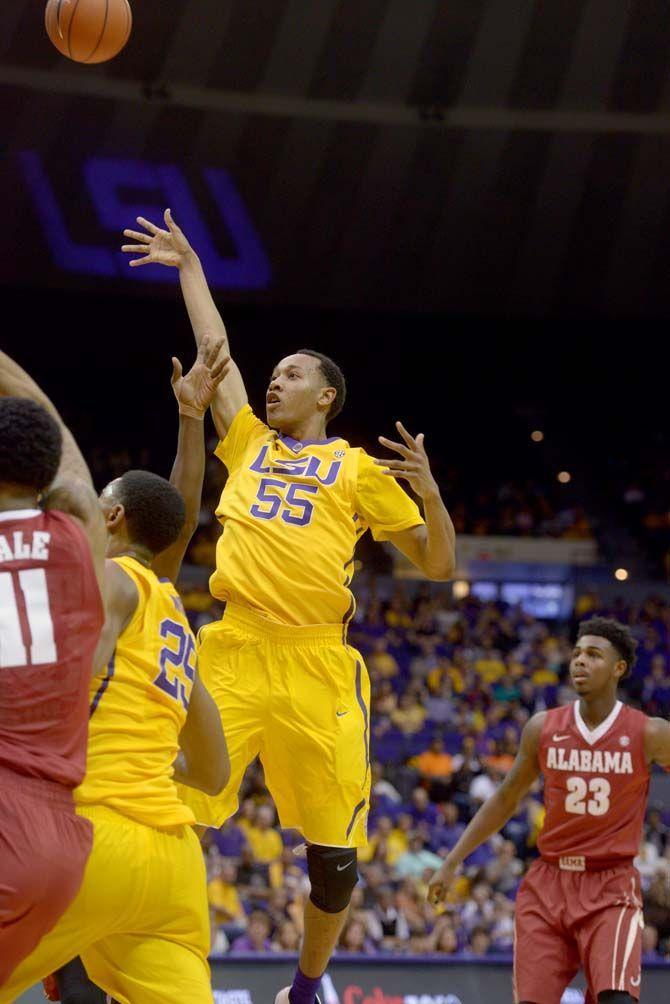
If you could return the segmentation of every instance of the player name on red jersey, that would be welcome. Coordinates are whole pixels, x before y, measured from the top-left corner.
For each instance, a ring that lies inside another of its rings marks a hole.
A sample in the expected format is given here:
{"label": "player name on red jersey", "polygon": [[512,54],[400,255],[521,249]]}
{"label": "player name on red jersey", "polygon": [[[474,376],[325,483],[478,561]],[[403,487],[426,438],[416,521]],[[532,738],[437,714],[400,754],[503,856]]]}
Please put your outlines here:
{"label": "player name on red jersey", "polygon": [[567,750],[561,747],[548,746],[546,750],[546,768],[572,772],[606,774],[612,773],[619,774],[633,774],[633,765],[631,753],[627,751],[620,751],[581,749],[574,749]]}
{"label": "player name on red jersey", "polygon": [[40,560],[47,561],[49,557],[49,546],[51,539],[51,533],[44,531],[37,531],[26,533],[22,531],[15,531],[9,534],[0,534],[0,563],[7,562],[31,560]]}

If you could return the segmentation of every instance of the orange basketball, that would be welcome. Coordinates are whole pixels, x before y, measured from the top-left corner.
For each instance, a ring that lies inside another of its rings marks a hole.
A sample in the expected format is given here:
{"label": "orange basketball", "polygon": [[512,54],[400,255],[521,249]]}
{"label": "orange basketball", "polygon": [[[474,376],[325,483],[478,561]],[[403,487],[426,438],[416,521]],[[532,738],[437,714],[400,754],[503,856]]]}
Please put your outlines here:
{"label": "orange basketball", "polygon": [[48,0],[45,12],[45,26],[50,39],[59,52],[76,62],[85,63],[100,63],[109,60],[118,54],[128,41],[132,24],[132,15],[128,0]]}

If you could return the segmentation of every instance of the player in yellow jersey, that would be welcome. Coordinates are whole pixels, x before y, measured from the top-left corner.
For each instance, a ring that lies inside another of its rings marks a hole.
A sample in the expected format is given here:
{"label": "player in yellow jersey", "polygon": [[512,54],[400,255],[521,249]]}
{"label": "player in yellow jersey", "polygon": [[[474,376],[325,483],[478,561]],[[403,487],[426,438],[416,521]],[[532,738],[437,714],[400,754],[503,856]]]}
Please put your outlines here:
{"label": "player in yellow jersey", "polygon": [[[421,435],[412,437],[398,424],[401,442],[380,441],[399,455],[394,461],[377,461],[338,437],[327,437],[326,425],[344,405],[345,380],[334,362],[316,351],[302,350],[281,360],[273,371],[266,398],[266,423],[251,410],[240,372],[233,362],[211,406],[220,441],[215,455],[227,466],[229,477],[216,513],[223,526],[210,590],[227,604],[222,622],[204,628],[199,647],[199,669],[220,710],[231,756],[231,780],[221,796],[185,795],[199,822],[218,826],[237,808],[237,793],[245,768],[259,753],[282,826],[298,828],[307,841],[311,896],[305,912],[305,935],[294,985],[279,992],[276,1004],[314,1004],[319,982],[345,920],[356,875],[356,848],[365,844],[369,789],[369,683],[361,655],[347,645],[347,625],[355,611],[351,583],[356,542],[368,526],[377,540],[389,540],[430,578],[447,580],[454,570],[454,529],[431,471]],[[196,254],[167,210],[164,229],[139,217],[143,231],[124,231],[136,243],[124,245],[124,252],[143,255],[130,263],[136,266],[154,262],[178,268],[182,290],[198,344],[211,331],[228,340]],[[405,478],[423,500],[424,515],[396,482]]]}
{"label": "player in yellow jersey", "polygon": [[[27,987],[63,966],[78,953],[92,982],[123,1004],[212,1004],[212,989],[207,959],[210,943],[205,868],[191,810],[179,799],[175,779],[213,795],[220,791],[230,774],[226,746],[217,709],[196,673],[195,641],[174,583],[197,519],[205,461],[202,418],[226,366],[216,363],[219,343],[202,344],[194,369],[184,378],[176,360],[173,381],[180,412],[179,445],[171,482],[145,471],[131,471],[108,485],[99,498],[107,526],[106,620],[95,662],[105,671],[92,681],[86,779],[74,794],[79,813],[94,823],[94,843],[79,894],[59,921],[0,989],[0,1003],[12,1001]],[[88,984],[80,988],[81,996],[96,989]]]}

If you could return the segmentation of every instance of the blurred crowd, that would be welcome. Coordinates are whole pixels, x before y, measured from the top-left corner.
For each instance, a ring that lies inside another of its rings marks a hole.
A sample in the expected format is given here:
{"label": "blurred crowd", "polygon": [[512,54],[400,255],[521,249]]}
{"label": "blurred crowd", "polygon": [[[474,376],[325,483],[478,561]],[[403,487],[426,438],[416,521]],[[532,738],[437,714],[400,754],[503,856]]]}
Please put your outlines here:
{"label": "blurred crowd", "polygon": [[605,480],[608,500],[612,503],[612,512],[618,525],[624,528],[636,541],[646,559],[649,577],[670,581],[670,511],[668,505],[670,482],[670,435],[665,424],[650,426],[648,435],[636,438],[634,443],[622,441],[619,449],[606,459]]}
{"label": "blurred crowd", "polygon": [[[501,833],[469,857],[445,907],[436,910],[426,902],[427,881],[481,803],[494,792],[514,760],[522,727],[532,713],[574,699],[566,677],[574,624],[548,624],[519,609],[469,598],[454,602],[449,589],[420,588],[413,594],[400,587],[381,599],[372,580],[362,591],[349,639],[366,657],[372,684],[372,793],[369,819],[370,845],[359,852],[360,880],[338,950],[340,954],[433,953],[479,957],[512,950],[515,893],[524,872],[536,854],[537,837],[543,823],[542,791],[539,782]],[[300,944],[303,905],[309,894],[306,863],[298,834],[280,830],[258,763],[246,775],[238,814],[219,831],[209,830],[205,841],[214,952],[232,954],[261,951],[295,952]],[[654,598],[636,607],[619,601],[606,608],[593,593],[578,598],[574,621],[598,612],[630,623],[639,641],[639,661],[626,685],[625,699],[653,715],[670,713],[670,605]],[[642,877],[645,905],[644,960],[670,959],[670,812],[651,803],[636,863]],[[214,614],[190,607],[196,624]]]}
{"label": "blurred crowd", "polygon": [[670,582],[670,513],[667,503],[670,469],[657,469],[646,478],[642,476],[626,481],[621,491],[619,506],[620,521],[637,540],[644,552],[653,574]]}
{"label": "blurred crowd", "polygon": [[449,471],[446,481],[449,486],[449,509],[457,534],[532,537],[540,536],[556,538],[587,539],[595,535],[595,522],[580,504],[576,504],[569,489],[559,483],[541,482],[530,480],[508,480],[497,486],[495,490],[480,490],[473,492],[461,483],[460,471]]}

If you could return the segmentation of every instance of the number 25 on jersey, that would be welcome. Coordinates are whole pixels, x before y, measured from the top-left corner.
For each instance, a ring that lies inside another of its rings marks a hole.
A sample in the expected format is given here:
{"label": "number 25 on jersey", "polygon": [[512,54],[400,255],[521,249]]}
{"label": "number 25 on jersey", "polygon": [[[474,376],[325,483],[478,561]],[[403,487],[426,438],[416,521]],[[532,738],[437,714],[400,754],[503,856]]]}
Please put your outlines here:
{"label": "number 25 on jersey", "polygon": [[186,710],[188,708],[196,671],[195,660],[195,646],[192,635],[183,625],[166,617],[160,624],[160,634],[165,643],[160,651],[159,658],[160,672],[154,681],[155,685],[174,700],[179,701]]}

